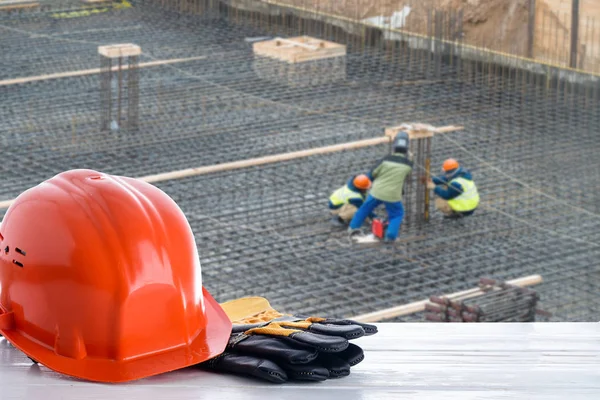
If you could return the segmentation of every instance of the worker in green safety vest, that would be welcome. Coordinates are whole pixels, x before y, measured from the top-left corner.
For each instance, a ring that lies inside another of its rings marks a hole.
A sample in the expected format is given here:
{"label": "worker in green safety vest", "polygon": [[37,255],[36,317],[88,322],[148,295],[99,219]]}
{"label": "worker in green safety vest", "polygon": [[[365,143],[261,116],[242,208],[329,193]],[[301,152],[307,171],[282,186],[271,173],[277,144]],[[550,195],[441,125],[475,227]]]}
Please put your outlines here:
{"label": "worker in green safety vest", "polygon": [[448,159],[443,163],[442,170],[442,175],[433,178],[427,182],[427,188],[434,190],[436,197],[435,204],[437,209],[441,211],[446,218],[457,218],[472,215],[479,205],[480,199],[477,188],[470,172],[460,166],[460,164],[454,159]]}
{"label": "worker in green safety vest", "polygon": [[348,224],[356,212],[362,205],[365,199],[366,193],[371,186],[371,181],[368,176],[362,174],[351,177],[346,184],[333,192],[330,197],[328,206],[333,217],[332,223],[337,226]]}

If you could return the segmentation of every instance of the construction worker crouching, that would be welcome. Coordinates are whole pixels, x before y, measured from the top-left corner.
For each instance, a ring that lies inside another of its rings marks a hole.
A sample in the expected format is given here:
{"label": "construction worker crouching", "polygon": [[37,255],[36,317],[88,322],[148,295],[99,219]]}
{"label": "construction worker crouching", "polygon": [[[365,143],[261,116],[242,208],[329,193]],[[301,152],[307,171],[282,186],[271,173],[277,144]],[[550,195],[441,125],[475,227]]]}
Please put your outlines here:
{"label": "construction worker crouching", "polygon": [[414,164],[409,158],[409,135],[405,132],[399,132],[394,141],[392,153],[381,160],[371,171],[368,175],[373,183],[366,200],[356,213],[349,225],[349,233],[351,237],[359,232],[364,221],[380,204],[384,204],[388,215],[389,224],[384,238],[384,242],[394,242],[397,238],[404,215],[404,208],[402,203],[405,178],[410,175]]}
{"label": "construction worker crouching", "polygon": [[329,209],[334,216],[332,222],[337,225],[346,225],[354,216],[356,212],[363,204],[367,192],[371,185],[371,181],[368,176],[362,174],[351,177],[345,185],[333,192],[329,199]]}
{"label": "construction worker crouching", "polygon": [[473,181],[471,173],[460,166],[458,162],[454,159],[448,159],[443,163],[442,170],[442,175],[435,177],[426,184],[428,188],[434,190],[435,195],[437,196],[435,202],[436,208],[442,212],[446,218],[457,218],[472,215],[479,204],[480,199],[476,185]]}

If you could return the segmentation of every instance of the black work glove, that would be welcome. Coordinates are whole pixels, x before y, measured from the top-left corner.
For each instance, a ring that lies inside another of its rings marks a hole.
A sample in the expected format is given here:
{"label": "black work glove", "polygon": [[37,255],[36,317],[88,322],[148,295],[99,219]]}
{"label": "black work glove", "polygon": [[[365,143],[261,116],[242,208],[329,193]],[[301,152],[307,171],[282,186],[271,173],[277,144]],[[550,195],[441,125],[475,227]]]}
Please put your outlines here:
{"label": "black work glove", "polygon": [[364,358],[363,349],[349,341],[363,336],[377,333],[377,328],[373,325],[359,323],[351,320],[284,315],[274,310],[264,298],[253,297],[234,300],[221,305],[233,323],[232,333],[227,347],[222,354],[199,365],[200,367],[212,370],[250,376],[276,383],[281,383],[291,380],[318,381],[350,375],[350,368],[361,362]]}

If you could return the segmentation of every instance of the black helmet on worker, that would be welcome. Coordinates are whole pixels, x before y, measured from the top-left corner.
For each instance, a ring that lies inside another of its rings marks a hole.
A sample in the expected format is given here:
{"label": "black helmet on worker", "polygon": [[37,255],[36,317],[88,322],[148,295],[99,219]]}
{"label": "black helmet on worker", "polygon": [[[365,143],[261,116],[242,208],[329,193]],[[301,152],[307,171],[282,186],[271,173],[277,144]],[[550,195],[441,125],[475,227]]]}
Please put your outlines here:
{"label": "black helmet on worker", "polygon": [[402,153],[406,154],[408,152],[409,144],[409,136],[407,132],[401,131],[399,131],[394,140],[393,147],[393,152],[396,153]]}

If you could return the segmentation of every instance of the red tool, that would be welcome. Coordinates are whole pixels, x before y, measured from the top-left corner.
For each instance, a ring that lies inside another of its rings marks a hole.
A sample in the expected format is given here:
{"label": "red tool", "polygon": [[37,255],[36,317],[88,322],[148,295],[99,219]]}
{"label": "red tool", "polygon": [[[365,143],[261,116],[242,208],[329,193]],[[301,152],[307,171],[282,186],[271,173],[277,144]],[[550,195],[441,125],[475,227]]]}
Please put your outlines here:
{"label": "red tool", "polygon": [[372,224],[372,232],[377,238],[382,239],[384,238],[388,225],[388,221],[381,219],[373,219]]}

